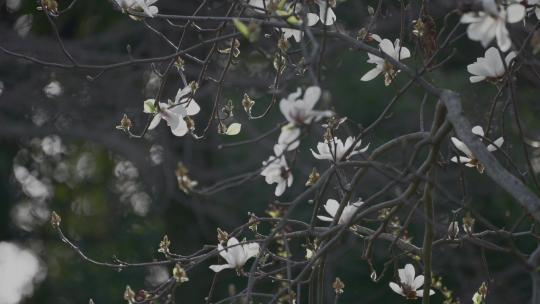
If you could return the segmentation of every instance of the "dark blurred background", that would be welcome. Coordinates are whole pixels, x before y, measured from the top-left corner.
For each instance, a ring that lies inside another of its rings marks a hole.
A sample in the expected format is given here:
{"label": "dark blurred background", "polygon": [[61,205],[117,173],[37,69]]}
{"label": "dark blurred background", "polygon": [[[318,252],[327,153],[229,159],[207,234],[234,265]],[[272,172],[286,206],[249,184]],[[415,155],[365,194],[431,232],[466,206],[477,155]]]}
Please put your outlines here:
{"label": "dark blurred background", "polygon": [[[159,242],[166,233],[171,240],[173,253],[189,254],[208,244],[216,244],[216,227],[230,231],[248,220],[248,212],[264,215],[273,199],[273,188],[260,179],[210,196],[186,195],[178,187],[174,170],[180,161],[190,170],[190,175],[202,188],[239,173],[256,171],[271,152],[277,133],[254,145],[220,149],[219,145],[256,137],[284,121],[276,107],[265,120],[248,121],[240,102],[245,91],[256,100],[255,112],[261,112],[270,101],[269,85],[273,80],[272,59],[261,55],[246,41],[242,41],[241,52],[225,82],[224,100],[231,99],[236,107],[235,119],[244,124],[241,135],[226,138],[213,131],[205,141],[174,137],[164,123],[142,139],[131,139],[115,128],[124,112],[134,121],[134,130],[140,130],[147,120],[142,111],[143,100],[154,97],[160,82],[147,63],[104,71],[51,68],[0,53],[0,241],[15,245],[39,259],[39,266],[28,274],[34,281],[21,289],[22,303],[87,303],[90,297],[97,303],[119,303],[127,284],[135,290],[148,289],[167,279],[171,273],[170,267],[127,269],[120,272],[86,263],[60,240],[49,224],[52,209],[61,215],[64,232],[89,256],[99,261],[111,261],[113,257],[130,262],[150,261],[163,258],[157,251]],[[127,44],[131,48],[134,59],[168,55],[171,51],[161,38],[143,25],[114,10],[108,1],[79,1],[70,11],[55,20],[67,48],[78,61],[86,63],[111,63],[128,59]],[[529,276],[515,257],[481,250],[469,244],[452,248],[444,247],[435,252],[434,271],[464,304],[468,302],[482,281],[490,282],[490,303],[527,303],[530,292]],[[352,133],[374,120],[406,79],[402,75],[392,87],[385,88],[382,79],[363,84],[359,79],[371,67],[365,63],[367,56],[330,43],[326,53],[322,83],[325,93],[321,104],[349,118]],[[42,12],[36,11],[36,1],[0,1],[0,46],[47,61],[67,63]],[[328,258],[327,279],[340,276],[347,285],[341,303],[394,303],[403,300],[388,288],[389,277],[376,285],[370,280],[368,269],[362,259],[362,242],[348,236]],[[458,50],[445,66],[429,76],[438,85],[463,92],[467,112],[473,123],[485,125],[490,99],[497,92],[487,84],[470,85],[466,65],[484,53],[480,45],[461,37],[453,46]],[[486,177],[470,169],[463,172],[468,187],[465,201],[477,211],[502,227],[522,214],[512,201]],[[382,125],[365,140],[375,147],[393,137],[420,129],[420,107],[425,94],[414,86],[400,100]],[[538,138],[540,105],[536,89],[538,80],[524,72],[519,81],[520,103],[529,138]],[[314,127],[310,137],[303,143],[295,169],[295,183],[283,199],[291,198],[301,191],[312,167],[325,168],[326,164],[313,161],[308,149],[322,138],[322,128]],[[179,303],[202,303],[209,290],[212,274],[206,265],[189,273],[190,282],[177,288]],[[376,6],[376,1],[349,0],[339,4],[336,10],[340,27],[353,33],[367,23],[367,5]],[[399,31],[399,2],[385,1],[385,17],[372,30],[393,40]],[[196,118],[198,130],[204,129],[215,91],[215,84],[205,81],[196,97],[203,110]],[[193,0],[173,1],[161,0],[156,4],[162,13],[190,15],[201,1]],[[437,237],[444,237],[456,204],[441,196],[438,202]],[[455,197],[462,198],[459,183],[460,171],[454,166],[443,166],[441,181]],[[512,136],[512,119],[499,117],[493,133],[507,132],[506,151],[511,155],[521,155]],[[218,295],[226,295],[233,283],[239,291],[246,283],[231,271],[218,279]],[[376,192],[383,183],[381,176],[373,175],[365,180],[358,192],[365,197]],[[433,0],[433,14],[440,27],[444,17],[456,4]],[[283,83],[279,94],[283,96],[295,90],[296,86],[309,84],[309,77],[302,76]],[[226,10],[229,1],[212,1],[199,15],[220,15]],[[180,32],[162,20],[147,20],[175,42]],[[172,99],[181,84],[180,77],[173,72],[163,95]],[[422,217],[418,213],[409,232],[414,242],[421,242]],[[424,105],[425,127],[429,126],[435,101],[429,96]],[[200,66],[186,59],[187,80],[196,80]],[[226,55],[212,61],[209,74],[217,78]],[[413,150],[405,148],[385,160],[398,163]],[[301,218],[308,218],[312,208],[307,202],[297,214]],[[0,303],[18,303],[17,298],[2,297],[5,287],[0,287]],[[189,32],[184,46],[197,41],[200,34]],[[540,167],[539,149],[533,150],[536,173]],[[414,39],[407,33],[405,45],[415,51]],[[514,244],[525,250],[532,250],[531,243],[525,242]],[[191,54],[202,59],[208,49],[201,49]],[[375,249],[385,253],[388,244],[382,243]],[[437,304],[443,299],[439,291],[433,298]],[[382,268],[384,253],[375,265]],[[262,40],[260,46],[274,44]],[[449,18],[453,25],[459,16]],[[69,4],[59,0],[61,8]]]}

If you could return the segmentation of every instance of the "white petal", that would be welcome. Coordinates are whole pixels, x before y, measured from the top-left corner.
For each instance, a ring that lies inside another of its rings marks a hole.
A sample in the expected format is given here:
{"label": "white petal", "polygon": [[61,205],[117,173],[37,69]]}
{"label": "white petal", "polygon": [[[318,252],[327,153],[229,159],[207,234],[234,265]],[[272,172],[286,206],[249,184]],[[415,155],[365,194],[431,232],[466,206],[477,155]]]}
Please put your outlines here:
{"label": "white petal", "polygon": [[505,52],[511,48],[512,42],[510,38],[509,33],[506,27],[505,23],[499,22],[496,26],[496,33],[497,43],[501,51]]}
{"label": "white petal", "polygon": [[160,122],[161,120],[161,115],[162,114],[158,113],[156,114],[155,114],[148,128],[150,130],[154,129]]}
{"label": "white petal", "polygon": [[248,5],[249,5],[262,10],[265,8],[265,0],[250,0],[248,1]]}
{"label": "white petal", "polygon": [[282,180],[276,185],[275,192],[274,191],[275,196],[279,197],[280,196],[285,192],[286,188],[286,181]]}
{"label": "white petal", "polygon": [[178,103],[187,96],[191,93],[191,86],[187,86],[183,88],[178,90],[176,95],[175,98],[175,102]]}
{"label": "white petal", "polygon": [[293,103],[295,102],[293,101],[285,98],[280,101],[279,107],[282,114],[289,122],[294,122],[294,117],[291,116],[291,111],[294,106]]}
{"label": "white petal", "polygon": [[243,246],[247,257],[247,259],[257,256],[259,252],[260,248],[259,244],[257,243],[248,243]]}
{"label": "white petal", "polygon": [[312,26],[316,24],[319,20],[319,16],[316,14],[312,13],[308,13],[306,16],[307,20],[307,24],[308,26]]}
{"label": "white petal", "polygon": [[502,137],[499,138],[494,141],[494,143],[495,145],[500,148],[503,144],[504,142],[504,138]]}
{"label": "white petal", "polygon": [[393,282],[390,282],[389,285],[390,288],[395,292],[403,296],[405,296],[405,294],[403,292],[402,288],[397,284]]}
{"label": "white petal", "polygon": [[290,173],[287,179],[287,186],[290,187],[292,186],[293,180],[293,175],[291,174]]}
{"label": "white petal", "polygon": [[227,251],[229,255],[231,260],[230,259],[229,264],[231,264],[235,266],[235,267],[239,267],[243,266],[246,260],[247,260],[245,254],[244,249],[239,244],[238,246],[239,242],[236,238],[232,237],[228,240],[227,245]]}
{"label": "white petal", "polygon": [[212,265],[208,267],[215,272],[219,272],[225,269],[229,269],[234,267],[228,264],[224,264],[222,265]]}
{"label": "white petal", "polygon": [[394,46],[390,40],[388,39],[383,39],[379,45],[380,48],[382,52],[386,53],[388,55],[393,56],[395,52]]}
{"label": "white petal", "polygon": [[174,135],[180,137],[184,136],[189,130],[186,123],[183,118],[179,117],[177,123],[174,127],[171,124],[171,130]]}
{"label": "white petal", "polygon": [[501,137],[499,138],[493,142],[495,144],[490,144],[487,146],[487,150],[491,152],[492,152],[500,148],[504,142],[504,139]]}
{"label": "white petal", "polygon": [[405,276],[400,278],[404,281],[401,282],[408,285],[408,286],[412,286],[414,281],[415,275],[415,270],[413,265],[411,264],[406,264],[404,268],[404,270],[403,275]]}
{"label": "white petal", "polygon": [[460,156],[459,157],[459,162],[457,157],[453,157],[452,156],[451,161],[455,163],[466,164],[470,162],[471,160],[471,159],[466,157]]}
{"label": "white petal", "polygon": [[310,149],[310,152],[311,150],[313,156],[317,159],[321,159],[320,160],[327,158],[324,155],[316,153],[313,149]]}
{"label": "white petal", "polygon": [[380,43],[382,40],[382,39],[379,35],[371,33],[370,36],[372,39]]}
{"label": "white petal", "polygon": [[480,126],[474,126],[472,129],[472,133],[476,135],[482,136],[482,138],[485,134],[483,128]]}
{"label": "white petal", "polygon": [[[418,290],[417,292],[416,290],[416,295],[419,297],[423,297],[423,290]],[[434,292],[436,291],[434,291],[430,289],[430,296],[436,293]]]}
{"label": "white petal", "polygon": [[324,206],[325,209],[327,213],[333,217],[335,216],[337,211],[338,211],[340,205],[339,204],[337,201],[337,200],[332,199],[328,199]]}
{"label": "white petal", "polygon": [[482,2],[484,10],[485,11],[494,15],[498,14],[498,9],[495,0],[482,0]]}
{"label": "white petal", "polygon": [[416,290],[423,286],[424,282],[424,276],[422,275],[418,275],[414,280],[412,286],[411,286],[413,290]]}
{"label": "white petal", "polygon": [[187,116],[187,112],[185,107],[181,105],[172,105],[171,107],[167,109],[169,111],[173,113],[180,118],[186,117]]}
{"label": "white petal", "polygon": [[405,59],[410,58],[411,54],[408,48],[402,46],[398,49],[400,49],[400,57],[395,59],[401,60]]}
{"label": "white petal", "polygon": [[511,23],[515,23],[520,21],[524,19],[526,12],[525,6],[522,5],[517,3],[516,3],[509,5],[506,12],[507,16],[506,15],[507,22]]}
{"label": "white petal", "polygon": [[148,10],[150,14],[148,14],[152,17],[159,13],[159,11],[158,7],[154,6],[150,6],[149,8],[148,6]]}
{"label": "white petal", "polygon": [[471,83],[477,83],[485,80],[487,78],[483,76],[471,76],[469,79]]}
{"label": "white petal", "polygon": [[317,216],[317,219],[318,217],[321,221],[332,222],[333,220],[334,219],[326,216],[319,216],[321,215]]}
{"label": "white petal", "polygon": [[318,101],[321,95],[321,91],[320,87],[316,86],[311,86],[306,89],[303,100],[306,104],[308,108],[309,109],[313,109],[313,108]]}
{"label": "white petal", "polygon": [[377,77],[382,71],[378,66],[368,71],[365,75],[364,74],[360,80],[363,81],[370,81]]}
{"label": "white petal", "polygon": [[288,151],[291,151],[295,149],[299,146],[300,141],[298,139],[301,133],[300,129],[296,127],[292,124],[285,125],[287,126],[282,127],[280,135],[278,139],[278,144],[284,145],[286,146]]}
{"label": "white petal", "polygon": [[462,142],[458,139],[454,137],[451,137],[451,140],[455,147],[459,150],[464,153],[470,158],[472,158],[472,153],[468,147]]}
{"label": "white petal", "polygon": [[363,153],[364,152],[365,152],[369,149],[370,143],[368,143],[365,147],[359,150],[359,152]]}
{"label": "white petal", "polygon": [[190,116],[193,116],[199,113],[200,111],[200,107],[197,102],[193,99],[189,99],[189,101],[187,100],[183,101],[186,103],[182,103],[186,110],[186,114]]}
{"label": "white petal", "polygon": [[472,74],[475,75],[480,76],[484,76],[484,78],[487,76],[491,76],[490,70],[488,67],[484,58],[478,58],[476,62],[468,65],[467,67],[467,71]]}
{"label": "white petal", "polygon": [[335,22],[336,18],[336,16],[331,7],[327,6],[327,0],[318,0],[316,1],[319,6],[319,17],[321,22],[326,25],[331,25]]}
{"label": "white petal", "polygon": [[506,66],[509,67],[511,66],[512,61],[517,55],[516,53],[512,51],[513,52],[509,52],[505,58]]}
{"label": "white petal", "polygon": [[225,250],[223,246],[220,242],[217,247],[218,252],[222,258],[224,258],[229,264],[230,260],[228,253],[226,249]]}
{"label": "white petal", "polygon": [[472,12],[471,13],[467,13],[463,14],[460,20],[461,23],[475,23],[480,21],[480,19],[477,14],[476,14]]}

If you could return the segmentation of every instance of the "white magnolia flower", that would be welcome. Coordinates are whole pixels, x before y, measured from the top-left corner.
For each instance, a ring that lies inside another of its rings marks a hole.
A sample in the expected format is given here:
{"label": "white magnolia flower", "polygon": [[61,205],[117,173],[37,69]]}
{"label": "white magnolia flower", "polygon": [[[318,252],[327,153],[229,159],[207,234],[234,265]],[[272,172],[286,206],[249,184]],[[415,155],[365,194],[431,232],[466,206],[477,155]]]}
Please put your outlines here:
{"label": "white magnolia flower", "polygon": [[[159,106],[159,110],[157,110],[152,120],[148,129],[151,130],[155,128],[160,122],[162,118],[166,121],[168,126],[170,127],[173,134],[180,137],[185,135],[189,131],[187,124],[184,119],[187,115],[186,109],[180,105],[161,103],[160,101]],[[154,111],[148,111],[147,109],[149,105],[154,103],[154,99],[149,99],[145,101],[145,113],[154,113]]]}
{"label": "white magnolia flower", "polygon": [[258,255],[259,251],[259,243],[250,243],[239,245],[239,242],[236,238],[232,237],[228,240],[226,249],[220,244],[218,244],[218,249],[219,253],[225,260],[228,264],[218,265],[211,265],[209,268],[215,272],[219,272],[225,269],[241,269],[246,263],[249,259]]}
{"label": "white magnolia flower", "polygon": [[[463,164],[468,167],[476,168],[481,173],[483,173],[485,168],[475,157],[468,147],[461,141],[455,137],[451,137],[451,140],[455,147],[467,156],[452,157],[451,161],[455,163],[459,163]],[[492,152],[500,148],[504,142],[504,138],[500,137],[493,142],[493,144],[488,144],[487,149],[488,151]],[[479,126],[472,127],[472,133],[479,136],[484,136],[484,132],[483,128]]]}
{"label": "white magnolia flower", "polygon": [[[388,86],[393,80],[399,72],[399,70],[395,70],[394,66],[383,58],[374,55],[368,52],[368,58],[367,62],[377,65],[373,69],[367,72],[361,79],[361,81],[368,81],[372,80],[378,76],[379,74],[384,73],[385,79],[385,85]],[[376,41],[380,40],[379,45],[380,50],[394,59],[398,61],[409,58],[411,55],[409,49],[401,45],[399,38],[395,40],[394,44],[388,39],[379,40],[381,38],[377,35],[372,35]]]}
{"label": "white magnolia flower", "polygon": [[321,96],[321,89],[316,86],[311,86],[306,89],[302,98],[302,92],[299,87],[296,92],[290,94],[281,100],[279,106],[282,113],[288,121],[296,125],[310,124],[313,120],[317,121],[324,117],[330,116],[333,112],[329,111],[319,111],[313,109]]}
{"label": "white magnolia flower", "polygon": [[[341,139],[334,137],[332,141],[328,142],[329,141],[319,142],[317,145],[318,154],[312,148],[311,151],[313,156],[318,159],[323,159],[339,161],[343,158],[344,154],[351,148],[355,141],[355,137],[348,137],[344,144]],[[359,153],[367,151],[369,144],[363,148],[360,148],[362,142],[363,141],[359,140],[354,147],[348,157],[350,157]]]}
{"label": "white magnolia flower", "polygon": [[[300,42],[303,36],[303,31],[301,30],[289,28],[281,28],[281,29],[283,33],[283,38],[288,39],[292,37],[294,38],[296,42]],[[319,21],[319,17],[315,14],[311,13],[307,13],[306,16],[306,25],[310,27],[314,25]],[[301,5],[297,4],[295,10],[296,12],[300,11],[300,9]],[[304,23],[301,21],[296,25],[300,26]]]}
{"label": "white magnolia flower", "polygon": [[[360,200],[354,203],[350,203],[344,208],[340,217],[337,224],[345,224],[349,222],[356,212],[358,208],[362,206],[363,202]],[[329,222],[333,221],[340,206],[338,201],[333,199],[328,199],[324,206],[325,210],[332,217],[322,216],[317,216],[320,220]]]}
{"label": "white magnolia flower", "polygon": [[495,0],[483,0],[483,5],[484,11],[480,12],[472,12],[464,14],[461,19],[461,23],[469,24],[466,32],[470,40],[480,41],[484,48],[495,38],[500,49],[504,52],[510,49],[512,42],[508,31],[506,27],[506,23],[515,23],[521,21],[525,17],[526,11],[525,7],[518,3],[509,4],[506,8],[496,4]]}
{"label": "white magnolia flower", "polygon": [[516,52],[511,52],[506,55],[505,59],[505,63],[503,63],[501,56],[499,52],[495,47],[490,47],[485,53],[485,57],[479,57],[476,62],[467,66],[468,72],[474,75],[470,77],[471,83],[479,82],[487,79],[490,80],[495,81],[502,77],[506,73],[505,67],[509,68],[513,60],[516,56]]}
{"label": "white magnolia flower", "polygon": [[281,128],[281,132],[279,137],[278,140],[278,145],[282,145],[287,151],[291,151],[296,149],[299,145],[300,143],[299,139],[301,132],[301,130],[293,124],[289,123]]}
{"label": "white magnolia flower", "polygon": [[330,25],[334,24],[337,18],[333,10],[332,11],[332,7],[327,5],[327,2],[331,2],[333,1],[321,0],[314,0],[315,4],[319,5],[319,16],[309,13],[313,16],[308,16],[308,20],[310,18],[313,20],[321,21],[322,24],[326,25]]}
{"label": "white magnolia flower", "polygon": [[278,144],[274,146],[274,151],[275,155],[270,156],[268,160],[263,162],[263,166],[264,168],[261,173],[262,176],[265,176],[266,183],[271,184],[277,183],[275,191],[275,196],[281,196],[284,192],[286,188],[291,186],[293,181],[293,177],[291,171],[288,166],[284,154],[284,146]]}
{"label": "white magnolia flower", "polygon": [[166,121],[173,134],[180,137],[185,135],[190,130],[184,118],[195,115],[200,112],[200,107],[191,96],[192,87],[188,86],[187,87],[179,90],[173,103],[169,101],[169,103],[159,103],[159,108],[155,108],[155,99],[149,99],[144,101],[144,113],[155,114],[148,129],[151,130],[158,126],[162,118]]}
{"label": "white magnolia flower", "polygon": [[[424,285],[424,276],[422,275],[415,277],[415,270],[412,264],[408,264],[402,269],[398,269],[398,272],[400,281],[399,285],[393,282],[389,283],[390,288],[395,292],[403,296],[408,299],[416,299],[424,296],[423,292],[420,288]],[[435,292],[430,289],[429,294],[431,297]]]}
{"label": "white magnolia flower", "polygon": [[[266,13],[271,7],[275,7],[275,2],[272,3],[270,0],[249,0],[248,5],[255,9],[258,13]],[[294,7],[289,3],[285,3],[283,10],[275,11],[279,15],[288,16],[299,15],[303,13],[303,7],[301,3],[295,3]],[[303,31],[301,30],[290,28],[281,28],[281,30],[285,39],[288,39],[292,37],[298,42],[300,42],[303,36]],[[306,19],[307,23],[307,26],[312,26],[316,24],[319,20],[319,16],[315,14],[311,13],[307,13]],[[301,26],[304,22],[296,17],[296,21],[295,25]],[[275,29],[279,31],[279,27]]]}
{"label": "white magnolia flower", "polygon": [[131,11],[141,11],[145,13],[148,17],[154,17],[159,11],[157,7],[153,5],[158,0],[115,0],[119,6],[124,12]]}

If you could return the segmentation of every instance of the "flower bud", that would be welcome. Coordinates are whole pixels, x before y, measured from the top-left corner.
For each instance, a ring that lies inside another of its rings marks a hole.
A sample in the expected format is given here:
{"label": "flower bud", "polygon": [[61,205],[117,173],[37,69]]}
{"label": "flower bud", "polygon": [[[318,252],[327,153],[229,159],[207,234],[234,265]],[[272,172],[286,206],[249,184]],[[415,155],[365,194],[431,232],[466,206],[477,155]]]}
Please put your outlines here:
{"label": "flower bud", "polygon": [[320,176],[320,175],[317,169],[314,167],[311,172],[305,185],[308,187],[312,186],[319,180]]}
{"label": "flower bud", "polygon": [[189,279],[186,272],[184,268],[182,268],[180,264],[176,264],[173,269],[173,276],[178,283],[182,283],[190,281],[189,280]]}
{"label": "flower bud", "polygon": [[167,235],[164,235],[163,239],[160,242],[158,252],[167,254],[170,252],[169,249],[171,243]]}
{"label": "flower bud", "polygon": [[342,294],[344,291],[345,285],[341,280],[339,277],[336,277],[334,282],[333,282],[332,286],[336,294]]}
{"label": "flower bud", "polygon": [[252,108],[255,103],[255,101],[251,99],[249,95],[246,93],[245,92],[242,101],[242,105],[245,111],[248,115],[250,118],[251,116],[251,112]]}
{"label": "flower bud", "polygon": [[229,237],[228,233],[226,231],[222,230],[219,228],[217,228],[217,238],[219,243],[226,243]]}
{"label": "flower bud", "polygon": [[449,226],[448,229],[448,235],[449,239],[456,239],[460,231],[459,227],[459,223],[456,221],[452,221]]}
{"label": "flower bud", "polygon": [[61,222],[61,218],[54,210],[51,215],[51,224],[54,229],[60,228],[59,227]]}

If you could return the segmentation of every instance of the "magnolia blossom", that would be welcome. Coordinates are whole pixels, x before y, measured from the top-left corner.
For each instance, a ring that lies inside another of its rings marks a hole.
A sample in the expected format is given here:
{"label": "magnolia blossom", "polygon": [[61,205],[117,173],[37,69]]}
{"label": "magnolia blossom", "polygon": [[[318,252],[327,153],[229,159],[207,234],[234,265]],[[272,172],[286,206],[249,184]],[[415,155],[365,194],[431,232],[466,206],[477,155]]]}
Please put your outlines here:
{"label": "magnolia blossom", "polygon": [[227,250],[220,244],[218,244],[218,249],[219,253],[225,260],[228,264],[218,265],[211,265],[209,268],[215,272],[219,272],[225,269],[236,269],[238,270],[242,268],[250,258],[257,256],[259,252],[259,243],[250,243],[239,245],[239,242],[236,238],[232,237],[227,241]]}
{"label": "magnolia blossom", "polygon": [[[343,157],[345,153],[351,148],[355,141],[355,137],[348,137],[344,144],[341,139],[334,137],[330,142],[326,141],[317,143],[317,147],[318,153],[311,149],[313,156],[318,159],[323,159],[340,161]],[[363,141],[359,140],[354,147],[348,156],[350,157],[359,153],[367,151],[369,144],[363,148],[360,148],[362,142]]]}
{"label": "magnolia blossom", "polygon": [[[303,4],[297,3],[294,6],[286,2],[282,10],[275,11],[278,15],[289,16],[298,15],[302,13]],[[272,4],[270,0],[249,0],[248,5],[256,9],[257,11],[264,12],[272,8]],[[298,42],[300,42],[303,36],[303,31],[301,30],[290,28],[281,28],[281,30],[285,39],[288,39],[292,37]],[[316,24],[319,20],[319,16],[315,14],[311,13],[307,13],[306,17],[306,21],[307,26],[312,26]],[[298,18],[294,18],[295,20],[294,24],[300,26],[303,24],[303,20],[298,20]],[[279,30],[278,28],[275,29]]]}
{"label": "magnolia blossom", "polygon": [[276,183],[277,185],[275,191],[275,196],[281,196],[284,192],[286,188],[291,186],[293,181],[293,177],[291,171],[288,166],[284,154],[284,146],[279,144],[274,146],[274,151],[275,155],[270,156],[268,160],[263,162],[263,166],[264,168],[261,173],[262,176],[265,176],[266,183],[271,184]]}
{"label": "magnolia blossom", "polygon": [[474,83],[482,81],[486,79],[491,80],[497,80],[503,76],[506,72],[505,67],[507,68],[511,66],[512,61],[516,56],[516,52],[511,52],[506,55],[504,64],[499,51],[494,47],[490,47],[485,53],[485,57],[479,57],[476,62],[467,66],[468,73],[474,74],[470,78],[471,83]]}
{"label": "magnolia blossom", "polygon": [[298,147],[300,143],[299,139],[301,132],[301,130],[293,124],[289,123],[281,128],[281,132],[279,137],[278,140],[278,145],[282,145],[285,150],[290,151],[294,150]]}
{"label": "magnolia blossom", "polygon": [[[400,284],[392,282],[389,283],[390,288],[395,292],[403,296],[408,299],[416,299],[424,296],[423,291],[419,289],[424,285],[424,276],[422,275],[415,277],[415,270],[412,264],[408,264],[402,269],[398,269]],[[430,289],[429,294],[431,297],[435,292]]]}
{"label": "magnolia blossom", "polygon": [[190,129],[184,118],[195,115],[200,111],[200,107],[193,98],[190,97],[192,91],[190,86],[178,91],[174,103],[169,102],[168,104],[159,102],[159,110],[154,105],[156,100],[152,99],[144,100],[144,112],[155,114],[149,126],[150,130],[154,129],[160,122],[162,118],[166,121],[172,132],[176,136],[184,136]]}
{"label": "magnolia blossom", "polygon": [[321,89],[316,86],[311,86],[306,89],[302,98],[302,92],[299,87],[296,92],[290,94],[281,100],[279,106],[282,113],[288,121],[296,125],[310,124],[313,120],[317,121],[324,117],[330,116],[333,112],[329,111],[319,111],[313,109],[320,98],[321,94]]}
{"label": "magnolia blossom", "polygon": [[[300,42],[303,36],[303,31],[301,30],[289,28],[281,28],[282,32],[283,32],[283,36],[285,39],[289,39],[292,37],[294,38],[296,42]],[[319,17],[315,14],[311,13],[307,13],[306,16],[306,25],[310,27],[314,25],[319,21]],[[295,11],[299,11],[300,5],[301,4],[297,4],[295,10]],[[303,21],[299,21],[297,25],[300,26],[303,24]]]}
{"label": "magnolia blossom", "polygon": [[[360,200],[354,203],[350,203],[344,208],[340,217],[337,224],[345,224],[349,222],[356,212],[358,208],[362,206],[363,202]],[[324,206],[325,210],[332,217],[322,216],[317,216],[320,220],[329,222],[333,221],[335,217],[340,205],[337,200],[332,199],[328,199]]]}
{"label": "magnolia blossom", "polygon": [[310,18],[313,20],[321,21],[322,24],[326,25],[330,25],[334,24],[337,18],[333,10],[332,11],[332,6],[329,6],[326,4],[334,4],[335,7],[335,1],[329,0],[314,0],[315,4],[319,5],[319,14],[318,18],[316,18],[317,16],[313,14],[312,13],[312,17],[308,16],[308,20]]}
{"label": "magnolia blossom", "polygon": [[116,2],[123,11],[143,11],[146,15],[150,17],[154,17],[158,12],[158,8],[156,6],[152,5],[158,1],[156,0],[115,0]]}
{"label": "magnolia blossom", "polygon": [[[455,137],[451,137],[451,140],[455,147],[467,156],[452,157],[451,161],[457,163],[465,164],[465,166],[475,168],[481,173],[483,173],[485,168],[475,157],[468,147],[461,141]],[[488,151],[492,152],[500,148],[504,142],[504,138],[500,137],[493,142],[493,144],[488,144],[487,149]],[[479,136],[484,137],[484,132],[483,128],[479,126],[472,127],[472,133]]]}
{"label": "magnolia blossom", "polygon": [[525,7],[518,3],[509,4],[506,8],[496,4],[495,0],[483,0],[483,5],[484,11],[480,12],[472,12],[464,14],[461,19],[461,23],[469,24],[466,32],[470,40],[480,41],[484,48],[495,38],[500,49],[504,52],[510,49],[512,42],[510,38],[509,33],[506,27],[506,23],[515,23],[521,21],[525,17],[526,11]]}
{"label": "magnolia blossom", "polygon": [[[378,76],[379,74],[384,73],[385,79],[385,85],[388,86],[393,80],[399,71],[400,70],[395,70],[394,66],[383,58],[374,55],[368,52],[368,58],[367,62],[377,65],[373,69],[367,72],[361,79],[361,81],[368,81],[372,80]],[[372,35],[376,41],[380,40],[379,44],[379,49],[386,54],[394,59],[398,61],[409,58],[411,55],[409,50],[405,47],[401,46],[400,40],[398,39],[395,40],[394,44],[388,39],[382,39],[381,41],[379,36],[375,35]]]}

